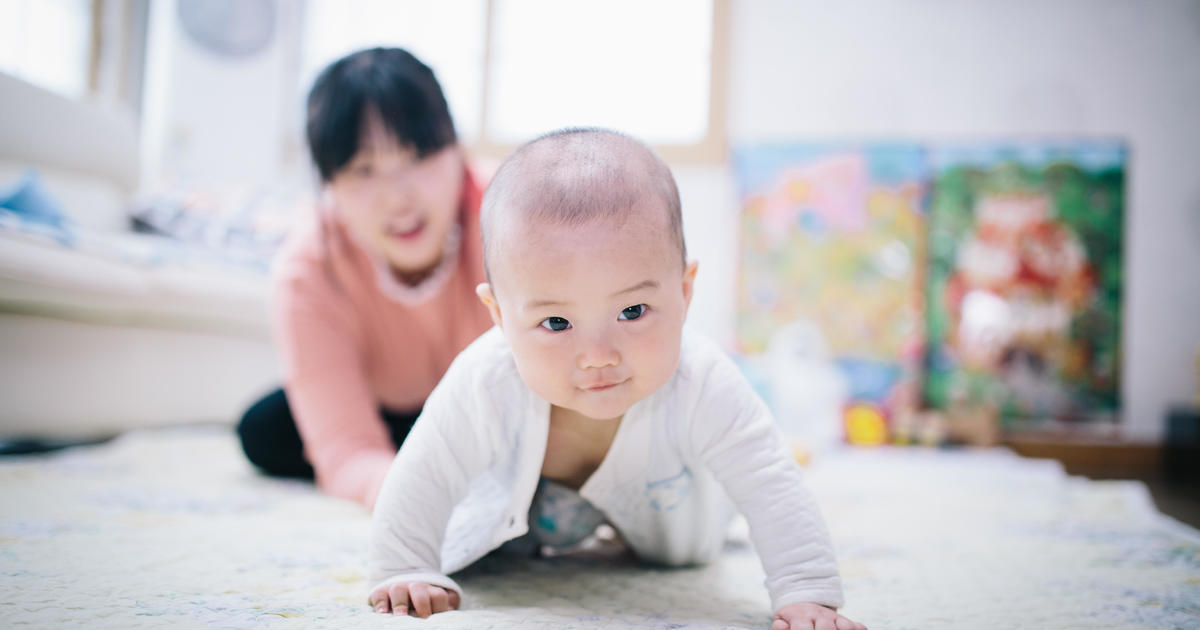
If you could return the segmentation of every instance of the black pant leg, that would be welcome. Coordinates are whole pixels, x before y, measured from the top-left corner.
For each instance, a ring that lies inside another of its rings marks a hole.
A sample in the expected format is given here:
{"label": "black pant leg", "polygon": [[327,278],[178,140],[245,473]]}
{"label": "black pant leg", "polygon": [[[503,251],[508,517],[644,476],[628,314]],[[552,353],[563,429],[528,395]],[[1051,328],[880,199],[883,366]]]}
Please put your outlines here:
{"label": "black pant leg", "polygon": [[251,406],[241,419],[237,428],[243,449],[248,459],[265,473],[272,475],[312,479],[315,473],[303,453],[303,445],[283,389],[276,389]]}
{"label": "black pant leg", "polygon": [[421,410],[409,411],[395,411],[384,408],[381,408],[381,415],[390,432],[393,442],[397,449],[402,445],[417,418],[420,414]]}
{"label": "black pant leg", "polygon": [[[303,444],[290,409],[285,393],[282,389],[277,389],[258,400],[245,414],[237,426],[243,449],[251,463],[271,475],[312,479],[315,473],[303,453]],[[396,448],[402,444],[420,413],[420,409],[413,411],[397,411],[381,408],[380,412]]]}

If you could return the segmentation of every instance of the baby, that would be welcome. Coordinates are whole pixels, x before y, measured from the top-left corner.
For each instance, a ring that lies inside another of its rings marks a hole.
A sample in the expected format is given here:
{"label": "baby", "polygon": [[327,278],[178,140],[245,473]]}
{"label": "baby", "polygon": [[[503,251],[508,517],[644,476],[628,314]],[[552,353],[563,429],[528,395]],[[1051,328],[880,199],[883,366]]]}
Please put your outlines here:
{"label": "baby", "polygon": [[565,129],[523,145],[501,166],[482,200],[482,228],[488,281],[476,290],[496,325],[459,355],[431,396],[385,479],[374,511],[370,549],[370,602],[376,611],[425,616],[459,607],[462,589],[448,576],[516,538],[556,548],[577,543],[606,521],[641,560],[668,565],[702,564],[720,554],[732,518],[742,512],[767,575],[766,584],[776,613],[772,628],[864,628],[836,612],[843,595],[828,533],[768,410],[718,346],[683,329],[698,265],[686,258],[678,192],[669,168],[648,147],[624,135],[600,129]]}

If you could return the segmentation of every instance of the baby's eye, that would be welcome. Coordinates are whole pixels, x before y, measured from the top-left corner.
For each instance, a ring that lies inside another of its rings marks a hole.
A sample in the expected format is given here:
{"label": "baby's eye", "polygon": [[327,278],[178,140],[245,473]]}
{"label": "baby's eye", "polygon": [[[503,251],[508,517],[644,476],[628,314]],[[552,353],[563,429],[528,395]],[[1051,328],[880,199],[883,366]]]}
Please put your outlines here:
{"label": "baby's eye", "polygon": [[620,314],[619,319],[628,320],[633,320],[637,319],[643,315],[648,307],[644,303],[624,308]]}
{"label": "baby's eye", "polygon": [[349,171],[354,177],[365,178],[372,176],[373,172],[373,165],[361,163],[352,166]]}
{"label": "baby's eye", "polygon": [[543,320],[540,324],[540,326],[549,330],[557,332],[565,330],[571,327],[570,322],[564,318],[558,317],[550,317]]}

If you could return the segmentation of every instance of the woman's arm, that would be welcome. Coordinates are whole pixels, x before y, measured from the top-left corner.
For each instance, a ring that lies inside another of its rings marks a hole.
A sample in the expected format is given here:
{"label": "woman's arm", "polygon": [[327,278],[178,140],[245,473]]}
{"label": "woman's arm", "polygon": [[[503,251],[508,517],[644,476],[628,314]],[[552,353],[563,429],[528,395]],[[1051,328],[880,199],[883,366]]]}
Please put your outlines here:
{"label": "woman's arm", "polygon": [[363,364],[364,348],[361,327],[345,297],[333,288],[323,270],[304,270],[292,273],[284,271],[278,275],[272,303],[275,335],[281,356],[285,391],[308,458],[314,469],[318,486],[331,495],[351,499],[371,509],[396,450],[368,383]]}

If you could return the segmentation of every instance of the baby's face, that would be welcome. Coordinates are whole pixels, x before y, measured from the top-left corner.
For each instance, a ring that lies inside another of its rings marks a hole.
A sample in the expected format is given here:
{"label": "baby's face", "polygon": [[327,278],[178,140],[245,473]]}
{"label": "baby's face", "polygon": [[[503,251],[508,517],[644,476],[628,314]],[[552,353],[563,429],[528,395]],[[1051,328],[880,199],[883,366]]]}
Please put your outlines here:
{"label": "baby's face", "polygon": [[479,292],[509,340],[520,375],[533,391],[551,403],[595,419],[613,419],[622,416],[630,406],[662,387],[675,371],[679,356],[682,328],[691,296],[696,264],[683,265],[678,247],[671,237],[664,211],[654,207],[619,220],[598,219],[582,226],[524,225],[501,227],[503,243],[491,263],[494,292],[482,284]]}

